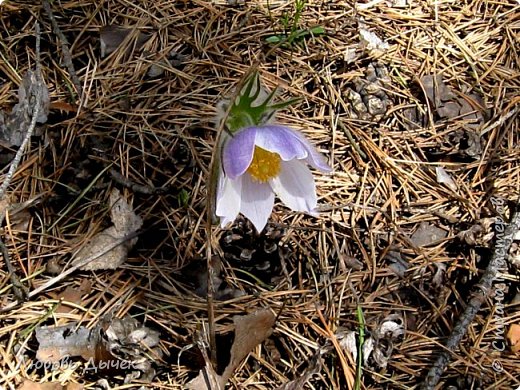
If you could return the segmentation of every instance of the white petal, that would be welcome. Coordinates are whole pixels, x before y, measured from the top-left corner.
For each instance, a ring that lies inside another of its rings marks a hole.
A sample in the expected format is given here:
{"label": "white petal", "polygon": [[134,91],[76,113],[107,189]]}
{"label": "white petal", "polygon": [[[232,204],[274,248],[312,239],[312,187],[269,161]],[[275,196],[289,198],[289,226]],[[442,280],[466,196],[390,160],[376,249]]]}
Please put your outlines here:
{"label": "white petal", "polygon": [[261,232],[265,226],[270,215],[274,204],[274,195],[269,184],[267,183],[261,183],[253,180],[248,173],[242,176],[242,195],[241,199],[240,212],[252,222],[258,232]]}
{"label": "white petal", "polygon": [[225,175],[220,170],[219,175],[219,180],[216,199],[217,198],[215,214],[221,218],[221,227],[225,227],[229,222],[233,222],[236,218],[240,210],[241,200],[242,177],[238,177],[237,179],[233,180]]}
{"label": "white petal", "polygon": [[274,191],[284,204],[295,211],[313,212],[317,204],[317,199],[314,179],[312,174],[306,164],[300,160],[291,160],[293,161],[282,162],[280,174],[271,180],[270,183]]}

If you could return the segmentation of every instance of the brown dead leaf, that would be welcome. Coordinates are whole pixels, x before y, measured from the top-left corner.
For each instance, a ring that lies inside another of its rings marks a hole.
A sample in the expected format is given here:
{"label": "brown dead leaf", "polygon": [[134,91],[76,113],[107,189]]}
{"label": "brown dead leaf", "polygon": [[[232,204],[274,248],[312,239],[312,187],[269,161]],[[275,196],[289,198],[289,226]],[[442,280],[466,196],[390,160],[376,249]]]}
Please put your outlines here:
{"label": "brown dead leaf", "polygon": [[377,327],[372,333],[372,336],[365,340],[363,347],[363,356],[364,364],[370,366],[371,361],[377,368],[386,368],[392,354],[394,346],[405,333],[403,318],[399,315],[394,314],[386,317]]}
{"label": "brown dead leaf", "polygon": [[57,110],[66,112],[70,113],[74,113],[78,111],[78,107],[69,103],[61,101],[57,101],[55,102],[51,102],[50,105],[50,110]]}
{"label": "brown dead leaf", "polygon": [[390,46],[386,41],[384,41],[375,33],[365,28],[367,26],[361,25],[359,29],[359,36],[360,46],[369,53],[376,57],[382,54],[388,50]]}
{"label": "brown dead leaf", "polygon": [[217,374],[214,370],[211,364],[208,359],[204,368],[200,371],[198,376],[189,382],[187,386],[188,389],[197,390],[224,390],[225,383],[222,381],[222,377]]}
{"label": "brown dead leaf", "polygon": [[469,245],[474,246],[478,245],[485,246],[492,240],[494,236],[494,232],[491,228],[492,224],[495,223],[496,218],[482,218],[469,228],[465,230],[460,231],[457,235],[459,239]]}
{"label": "brown dead leaf", "polygon": [[225,384],[229,379],[240,363],[250,352],[254,347],[262,342],[271,335],[275,321],[275,315],[269,310],[262,310],[245,316],[234,316],[233,320],[235,327],[235,338],[231,350],[231,359],[222,376]]}
{"label": "brown dead leaf", "polygon": [[32,216],[30,212],[26,209],[22,209],[15,213],[9,215],[10,219],[10,226],[13,231],[23,232],[27,232],[29,227]]}
{"label": "brown dead leaf", "polygon": [[[70,302],[76,304],[80,304],[83,296],[91,292],[92,284],[88,279],[83,279],[79,287],[69,286],[61,293],[55,294],[57,293],[49,294],[58,300],[62,299],[65,301]],[[66,305],[61,305],[61,304],[57,307],[56,312],[61,313],[67,313],[73,310],[72,306]]]}
{"label": "brown dead leaf", "polygon": [[446,265],[442,263],[434,263],[436,270],[434,275],[432,279],[432,286],[437,288],[443,286],[444,286],[446,277]]}
{"label": "brown dead leaf", "polygon": [[8,198],[5,198],[0,200],[0,224],[3,224],[3,222],[6,216],[7,211],[10,209],[11,204]]}
{"label": "brown dead leaf", "polygon": [[[79,268],[85,270],[112,269],[116,268],[126,261],[128,253],[137,241],[137,237],[126,241],[114,247],[118,243],[127,235],[140,229],[142,225],[142,219],[133,212],[132,208],[121,195],[117,189],[113,189],[110,195],[111,219],[114,225],[97,234],[84,245],[80,250],[73,261],[73,264],[78,264],[83,262],[90,257],[97,254],[103,254]],[[108,247],[113,249],[107,251]]]}
{"label": "brown dead leaf", "polygon": [[30,380],[26,379],[25,378],[22,384],[19,388],[19,390],[62,390],[63,386],[58,382],[50,382],[42,383],[34,382]]}
{"label": "brown dead leaf", "polygon": [[[223,389],[230,378],[243,359],[249,354],[254,347],[264,341],[272,332],[273,327],[275,323],[275,317],[270,310],[265,309],[245,316],[234,316],[233,320],[235,328],[235,338],[231,350],[231,360],[221,376],[216,373],[207,360],[205,369],[200,371],[198,376],[188,384],[188,388],[196,390],[210,389],[212,390],[219,389]],[[208,380],[210,383],[211,388],[208,385]]]}
{"label": "brown dead leaf", "polygon": [[161,359],[163,355],[162,351],[159,346],[160,338],[160,333],[157,331],[142,325],[135,319],[129,316],[121,318],[112,318],[105,328],[106,341],[105,346],[108,352],[107,357],[102,359],[98,365],[108,367],[115,372],[126,372],[126,377],[129,379],[138,377],[141,381],[152,381],[156,373],[153,367],[153,363]]}
{"label": "brown dead leaf", "polygon": [[409,262],[402,256],[401,252],[392,250],[388,252],[385,258],[389,263],[389,269],[400,278],[404,278],[406,273],[410,266]]}
{"label": "brown dead leaf", "polygon": [[72,264],[77,264],[81,263],[90,257],[97,254],[102,254],[98,257],[79,268],[82,270],[115,269],[125,262],[127,258],[129,249],[127,241],[107,251],[107,249],[118,243],[119,239],[115,232],[115,228],[112,226],[96,235],[81,248]]}

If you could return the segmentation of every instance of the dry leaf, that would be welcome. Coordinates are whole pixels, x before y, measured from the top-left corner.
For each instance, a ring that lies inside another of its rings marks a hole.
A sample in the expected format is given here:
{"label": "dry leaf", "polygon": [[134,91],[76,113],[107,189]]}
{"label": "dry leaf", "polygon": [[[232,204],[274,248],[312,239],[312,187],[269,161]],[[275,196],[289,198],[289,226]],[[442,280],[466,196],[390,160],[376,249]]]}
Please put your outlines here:
{"label": "dry leaf", "polygon": [[82,247],[76,256],[73,262],[74,265],[81,263],[90,257],[100,253],[100,256],[80,267],[81,270],[115,269],[125,262],[127,258],[129,249],[129,242],[124,242],[107,251],[107,249],[118,243],[121,239],[117,235],[114,227],[113,226],[97,234]]}
{"label": "dry leaf", "polygon": [[[101,57],[103,58],[108,55],[117,50],[125,40],[134,30],[133,28],[128,28],[117,26],[112,25],[108,25],[100,28],[100,45]],[[135,45],[136,49],[140,49],[144,44],[150,37],[147,33],[139,32],[137,34],[137,39]]]}
{"label": "dry leaf", "polygon": [[387,365],[393,351],[393,346],[397,341],[401,337],[404,335],[404,323],[402,319],[399,315],[391,315],[386,317],[373,333],[373,337],[368,339],[363,347],[363,356],[365,364],[367,363],[370,356],[371,356],[376,366],[380,368],[386,368]]}
{"label": "dry leaf", "polygon": [[[83,279],[79,287],[72,286],[68,286],[61,294],[51,293],[50,295],[59,300],[63,299],[65,301],[76,304],[80,304],[83,296],[91,292],[92,284],[88,279]],[[60,304],[56,310],[56,312],[61,313],[68,313],[74,309],[69,305],[64,305]]]}
{"label": "dry leaf", "polygon": [[223,375],[224,383],[226,383],[240,363],[249,353],[254,347],[262,342],[271,335],[273,327],[275,323],[275,317],[270,310],[262,310],[245,316],[234,316],[233,320],[235,327],[235,338],[231,350],[231,359],[229,364],[224,371]]}
{"label": "dry leaf", "polygon": [[64,389],[60,382],[50,382],[42,383],[34,382],[30,380],[26,379],[25,378],[22,384],[19,388],[19,390],[60,390]]}
{"label": "dry leaf", "polygon": [[147,72],[147,75],[152,78],[158,77],[162,75],[165,71],[167,69],[180,67],[187,59],[188,57],[172,49],[166,58],[162,58],[151,65]]}
{"label": "dry leaf", "polygon": [[436,110],[447,102],[455,98],[455,96],[451,90],[450,87],[445,84],[443,80],[442,75],[424,75],[420,80],[429,101],[433,104],[433,108]]}
{"label": "dry leaf", "polygon": [[359,30],[359,34],[360,42],[363,48],[370,52],[382,53],[389,49],[389,43],[385,42],[374,33],[362,27]]}
{"label": "dry leaf", "polygon": [[436,266],[436,271],[432,279],[432,285],[435,287],[440,287],[444,285],[445,279],[446,269],[446,265],[443,263],[437,263],[433,264]]}
{"label": "dry leaf", "polygon": [[[142,381],[152,380],[155,375],[155,371],[152,366],[154,361],[162,358],[162,353],[159,347],[159,332],[140,325],[138,321],[127,315],[125,318],[103,319],[104,325],[99,325],[92,330],[72,324],[67,326],[53,327],[41,327],[36,329],[36,337],[39,344],[36,357],[39,361],[45,364],[63,364],[65,358],[66,365],[72,362],[68,358],[75,357],[80,357],[87,361],[84,370],[95,372],[101,371],[107,373],[127,373],[128,378],[138,378]],[[105,329],[106,338],[101,337],[101,328]]]}
{"label": "dry leaf", "polygon": [[354,362],[358,361],[357,360],[358,350],[358,343],[357,336],[355,331],[340,331],[334,335],[339,342],[339,345],[345,350],[349,352],[352,356]]}
{"label": "dry leaf", "polygon": [[[402,318],[398,315],[390,315],[383,320],[371,334],[371,336],[365,339],[362,349],[363,364],[369,366],[372,361],[378,368],[385,368],[387,365],[393,350],[393,346],[404,333],[404,326]],[[358,351],[358,342],[356,332],[352,331],[348,332],[339,332],[336,336],[341,346],[352,354],[354,361],[357,361]]]}
{"label": "dry leaf", "polygon": [[8,198],[7,197],[3,199],[0,199],[0,224],[3,224],[3,222],[6,216],[7,211],[11,209],[11,204]]}
{"label": "dry leaf", "polygon": [[520,324],[512,324],[506,336],[511,346],[511,350],[515,353],[519,353],[520,351]]}
{"label": "dry leaf", "polygon": [[46,123],[50,102],[48,89],[46,85],[38,80],[34,71],[28,71],[23,78],[18,91],[18,97],[19,101],[13,108],[11,113],[7,115],[0,112],[0,141],[10,146],[20,146],[24,138],[31,121],[36,103],[36,98],[39,93],[39,98],[40,108],[36,119],[37,123]]}
{"label": "dry leaf", "polygon": [[443,167],[436,167],[436,170],[437,182],[441,184],[444,184],[453,191],[457,191],[458,187],[454,180],[452,178],[446,171]]}
{"label": "dry leaf", "polygon": [[187,386],[188,389],[197,390],[224,390],[225,383],[222,381],[222,377],[217,374],[212,367],[208,359],[204,368],[200,371],[198,376],[189,382]]}
{"label": "dry leaf", "polygon": [[475,94],[465,95],[460,92],[458,97],[448,85],[444,83],[441,75],[426,75],[421,78],[421,83],[428,99],[432,104],[434,109],[440,118],[458,120],[464,121],[460,135],[456,137],[453,141],[462,144],[459,147],[460,151],[470,157],[479,158],[482,152],[482,148],[480,134],[477,130],[484,121],[484,117],[483,113],[485,109],[483,99],[479,96]]}
{"label": "dry leaf", "polygon": [[408,6],[408,0],[390,0],[392,1],[387,1],[387,3],[389,7],[398,8],[404,8]]}
{"label": "dry leaf", "polygon": [[416,230],[410,238],[411,241],[415,246],[420,247],[426,246],[438,241],[446,237],[448,233],[444,230],[428,223],[429,222],[421,222],[418,229]]}
{"label": "dry leaf", "polygon": [[[224,389],[225,385],[241,362],[251,351],[254,347],[264,341],[272,332],[273,327],[275,323],[275,317],[270,310],[265,309],[245,316],[234,316],[233,320],[235,328],[235,336],[231,350],[231,357],[228,365],[221,376],[215,373],[215,372],[207,361],[205,369],[200,371],[198,376],[188,384],[188,388],[193,390],[216,389]],[[211,387],[208,387],[207,379],[211,382]]]}
{"label": "dry leaf", "polygon": [[509,258],[509,262],[516,268],[520,268],[520,246],[516,239],[515,239],[510,248]]}
{"label": "dry leaf", "polygon": [[73,357],[80,356],[86,360],[96,357],[96,349],[100,341],[99,329],[95,328],[91,330],[84,327],[79,327],[75,324],[56,327],[40,327],[36,328],[36,338],[39,344],[36,357],[39,361],[51,363],[57,362],[66,357]]}
{"label": "dry leaf", "polygon": [[[122,238],[140,229],[142,225],[142,219],[133,212],[132,208],[122,197],[120,193],[117,189],[113,189],[110,195],[111,219],[114,225],[97,234],[84,245],[80,250],[73,261],[73,264],[78,264],[83,262],[90,257],[99,254],[103,254],[79,268],[83,270],[114,269],[126,261],[128,253],[137,241],[137,237],[126,241],[114,247],[113,246],[121,242]],[[108,247],[113,249],[107,251]]]}
{"label": "dry leaf", "polygon": [[405,275],[410,265],[402,256],[402,254],[398,251],[391,250],[386,254],[385,259],[390,262],[389,269],[402,279]]}

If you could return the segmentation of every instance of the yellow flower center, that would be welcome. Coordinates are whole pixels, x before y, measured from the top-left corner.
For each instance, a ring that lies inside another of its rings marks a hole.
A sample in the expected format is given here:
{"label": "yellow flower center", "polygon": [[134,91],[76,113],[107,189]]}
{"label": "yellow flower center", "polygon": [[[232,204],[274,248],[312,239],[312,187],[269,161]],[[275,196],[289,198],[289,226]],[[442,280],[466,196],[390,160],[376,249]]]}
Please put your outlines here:
{"label": "yellow flower center", "polygon": [[270,152],[259,147],[255,146],[255,148],[252,162],[246,171],[257,181],[262,182],[266,182],[270,179],[277,176],[280,171],[281,159],[279,155],[275,153]]}

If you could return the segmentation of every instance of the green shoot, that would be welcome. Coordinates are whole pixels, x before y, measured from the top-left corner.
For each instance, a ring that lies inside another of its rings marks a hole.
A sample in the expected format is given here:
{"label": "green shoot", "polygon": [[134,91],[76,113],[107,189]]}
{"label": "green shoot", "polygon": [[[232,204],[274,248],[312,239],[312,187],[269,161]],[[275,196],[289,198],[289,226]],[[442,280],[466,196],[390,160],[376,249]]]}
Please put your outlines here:
{"label": "green shoot", "polygon": [[365,325],[363,313],[362,309],[360,305],[358,305],[356,311],[357,311],[357,315],[359,326],[358,346],[357,363],[356,371],[355,390],[361,390],[361,381],[363,361],[362,349],[365,341]]}
{"label": "green shoot", "polygon": [[291,17],[288,12],[285,11],[281,19],[281,24],[283,28],[283,33],[271,36],[265,39],[267,43],[276,44],[280,44],[285,47],[289,47],[305,38],[309,36],[316,36],[325,34],[325,28],[318,26],[308,29],[302,29],[298,28],[300,21],[302,15],[306,5],[306,0],[294,0],[294,11]]}
{"label": "green shoot", "polygon": [[183,208],[187,208],[189,204],[189,194],[185,189],[181,189],[177,196],[177,201],[178,199],[179,205]]}

